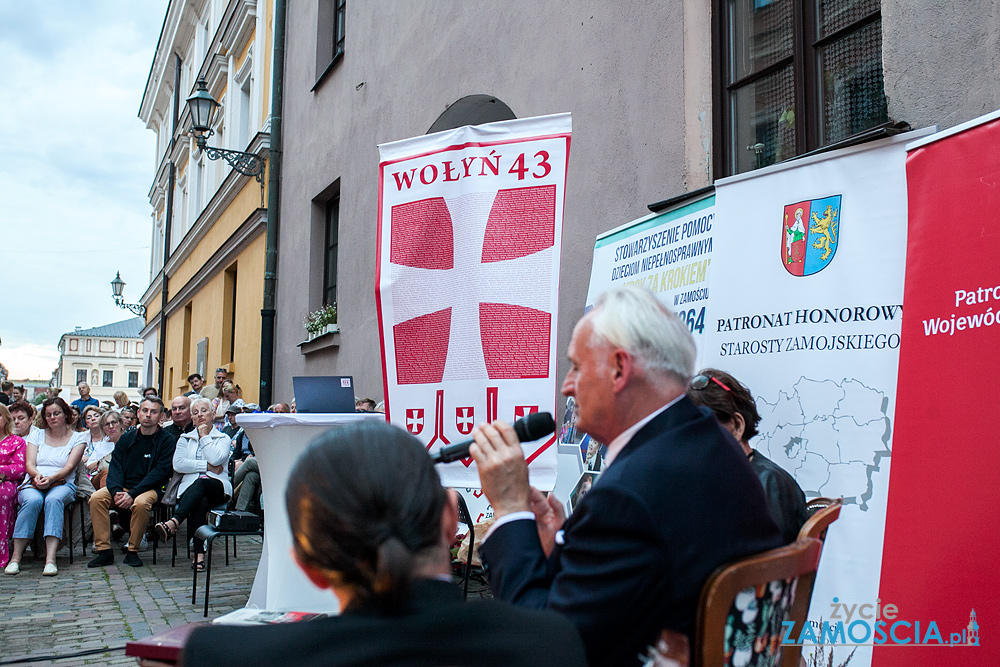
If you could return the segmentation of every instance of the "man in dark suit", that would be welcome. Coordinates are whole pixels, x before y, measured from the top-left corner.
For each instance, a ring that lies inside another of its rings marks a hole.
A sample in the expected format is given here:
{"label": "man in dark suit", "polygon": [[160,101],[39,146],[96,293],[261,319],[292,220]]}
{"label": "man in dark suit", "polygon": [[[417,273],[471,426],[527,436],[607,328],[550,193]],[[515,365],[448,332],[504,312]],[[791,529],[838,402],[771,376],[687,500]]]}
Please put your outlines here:
{"label": "man in dark suit", "polygon": [[290,474],[286,500],[297,563],[316,586],[333,590],[343,610],[340,616],[305,622],[248,627],[222,626],[194,630],[184,649],[184,666],[245,667],[291,664],[304,667],[406,665],[436,667],[455,665],[491,667],[585,666],[584,650],[577,631],[569,621],[552,612],[518,609],[494,600],[464,603],[458,586],[450,581],[450,546],[457,528],[458,504],[456,492],[444,490],[423,445],[403,429],[381,422],[365,422],[333,429],[315,439]]}
{"label": "man in dark suit", "polygon": [[763,492],[739,446],[711,415],[695,407],[685,393],[693,371],[695,347],[689,330],[647,291],[623,287],[603,294],[596,307],[576,325],[569,349],[570,367],[561,392],[576,399],[578,429],[608,445],[603,472],[566,522],[560,502],[529,487],[527,469],[516,433],[503,421],[477,427],[471,453],[478,465],[483,488],[498,520],[479,550],[494,594],[519,606],[560,611],[579,628],[591,667],[634,665],[663,628],[694,635],[696,609],[703,584],[714,570],[739,558],[780,546],[780,533],[769,515]]}

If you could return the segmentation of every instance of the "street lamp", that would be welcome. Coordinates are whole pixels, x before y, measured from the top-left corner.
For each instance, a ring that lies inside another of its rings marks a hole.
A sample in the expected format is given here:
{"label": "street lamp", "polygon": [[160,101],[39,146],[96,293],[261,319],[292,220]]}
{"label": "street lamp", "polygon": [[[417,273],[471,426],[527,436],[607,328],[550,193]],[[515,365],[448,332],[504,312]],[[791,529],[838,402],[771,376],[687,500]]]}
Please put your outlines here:
{"label": "street lamp", "polygon": [[254,177],[263,188],[263,172],[264,162],[257,154],[206,146],[208,138],[214,135],[213,124],[213,116],[220,105],[208,92],[207,83],[203,77],[197,81],[195,93],[186,100],[192,121],[189,131],[194,137],[199,148],[204,151],[210,160],[224,159],[235,170],[241,174]]}
{"label": "street lamp", "polygon": [[126,309],[138,316],[145,317],[146,311],[146,307],[141,304],[130,304],[124,303],[124,299],[122,295],[125,283],[120,276],[120,272],[116,272],[116,277],[111,283],[115,303],[121,308]]}

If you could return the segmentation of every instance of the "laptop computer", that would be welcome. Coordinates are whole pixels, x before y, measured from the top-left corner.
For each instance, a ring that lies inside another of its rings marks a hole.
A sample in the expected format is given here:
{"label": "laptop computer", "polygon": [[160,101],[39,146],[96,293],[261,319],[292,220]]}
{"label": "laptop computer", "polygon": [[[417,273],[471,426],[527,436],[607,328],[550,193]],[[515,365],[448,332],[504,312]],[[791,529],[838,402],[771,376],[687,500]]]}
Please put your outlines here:
{"label": "laptop computer", "polygon": [[293,377],[293,388],[296,404],[296,408],[299,413],[355,413],[355,398],[353,376],[327,376],[307,377]]}

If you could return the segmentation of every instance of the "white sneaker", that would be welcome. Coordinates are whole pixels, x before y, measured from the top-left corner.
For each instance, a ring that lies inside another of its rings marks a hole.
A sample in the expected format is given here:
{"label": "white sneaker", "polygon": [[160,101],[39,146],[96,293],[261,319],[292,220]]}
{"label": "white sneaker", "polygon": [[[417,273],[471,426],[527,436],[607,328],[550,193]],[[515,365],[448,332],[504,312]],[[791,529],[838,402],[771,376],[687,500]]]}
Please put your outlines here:
{"label": "white sneaker", "polygon": [[145,552],[149,550],[149,546],[148,541],[146,535],[143,535],[139,547],[138,552]]}
{"label": "white sneaker", "polygon": [[4,573],[8,575],[15,575],[19,574],[20,570],[19,563],[11,560],[4,570]]}
{"label": "white sneaker", "polygon": [[55,563],[46,563],[43,570],[42,575],[45,576],[56,576],[58,573],[58,569]]}

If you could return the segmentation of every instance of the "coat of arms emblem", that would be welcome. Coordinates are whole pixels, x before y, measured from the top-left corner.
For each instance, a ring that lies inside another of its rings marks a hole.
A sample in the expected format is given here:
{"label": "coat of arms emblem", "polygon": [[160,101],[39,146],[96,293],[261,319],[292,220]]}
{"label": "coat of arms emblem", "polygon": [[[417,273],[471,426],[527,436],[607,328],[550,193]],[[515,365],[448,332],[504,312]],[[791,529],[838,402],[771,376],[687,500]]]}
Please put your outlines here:
{"label": "coat of arms emblem", "polygon": [[824,198],[804,201],[786,205],[783,214],[781,255],[784,268],[792,275],[799,277],[815,274],[828,266],[836,252],[839,236],[839,229],[842,195],[835,195]]}

